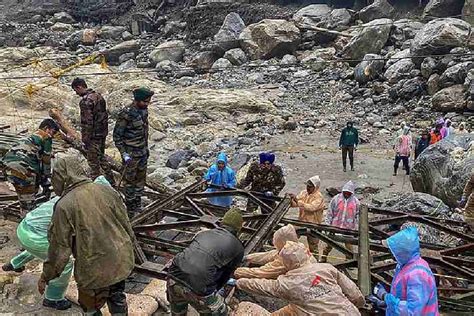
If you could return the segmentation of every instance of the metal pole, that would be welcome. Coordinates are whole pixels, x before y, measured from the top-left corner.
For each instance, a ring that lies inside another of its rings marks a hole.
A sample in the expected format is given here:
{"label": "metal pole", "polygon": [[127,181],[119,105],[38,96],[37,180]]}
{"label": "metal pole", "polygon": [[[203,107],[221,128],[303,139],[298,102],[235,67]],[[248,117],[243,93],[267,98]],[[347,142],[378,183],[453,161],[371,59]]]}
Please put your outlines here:
{"label": "metal pole", "polygon": [[368,216],[368,208],[366,205],[362,205],[359,216],[359,236],[358,259],[358,284],[361,291],[364,296],[370,295],[371,291],[370,257],[369,233]]}

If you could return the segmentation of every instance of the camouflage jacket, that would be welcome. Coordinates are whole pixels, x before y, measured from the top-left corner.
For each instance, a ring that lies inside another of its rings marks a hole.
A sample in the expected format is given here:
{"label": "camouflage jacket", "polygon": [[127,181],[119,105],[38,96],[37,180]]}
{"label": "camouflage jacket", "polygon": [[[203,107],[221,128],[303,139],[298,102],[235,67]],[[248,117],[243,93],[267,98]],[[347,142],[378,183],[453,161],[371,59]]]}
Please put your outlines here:
{"label": "camouflage jacket", "polygon": [[108,115],[104,98],[98,93],[91,89],[90,88],[80,101],[81,123],[82,142],[87,145],[92,139],[102,139],[106,137],[108,133]]}
{"label": "camouflage jacket", "polygon": [[273,192],[274,195],[278,195],[285,186],[285,181],[282,169],[280,166],[274,165],[268,170],[262,167],[257,162],[253,162],[245,178],[238,186],[240,188],[245,188],[251,185],[251,190],[259,192],[266,192],[268,191]]}
{"label": "camouflage jacket", "polygon": [[149,131],[148,116],[148,109],[141,110],[132,105],[130,105],[122,110],[119,114],[113,133],[113,139],[116,146],[121,154],[127,153],[133,157],[141,157],[148,156],[148,135]]}
{"label": "camouflage jacket", "polygon": [[51,175],[51,165],[52,143],[52,139],[44,130],[38,130],[9,150],[4,157],[3,162],[7,167],[11,164],[12,165],[19,163],[27,169],[34,172],[39,176],[48,177]]}

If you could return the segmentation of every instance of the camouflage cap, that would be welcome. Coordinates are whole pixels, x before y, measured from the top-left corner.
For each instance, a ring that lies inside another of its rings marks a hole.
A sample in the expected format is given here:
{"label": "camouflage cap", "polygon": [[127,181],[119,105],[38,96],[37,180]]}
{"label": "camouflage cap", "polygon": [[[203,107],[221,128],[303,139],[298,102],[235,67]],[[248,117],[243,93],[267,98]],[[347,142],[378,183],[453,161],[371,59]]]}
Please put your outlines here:
{"label": "camouflage cap", "polygon": [[134,89],[133,92],[134,100],[137,101],[143,101],[153,96],[154,94],[155,93],[151,90],[145,87],[139,87],[141,88]]}

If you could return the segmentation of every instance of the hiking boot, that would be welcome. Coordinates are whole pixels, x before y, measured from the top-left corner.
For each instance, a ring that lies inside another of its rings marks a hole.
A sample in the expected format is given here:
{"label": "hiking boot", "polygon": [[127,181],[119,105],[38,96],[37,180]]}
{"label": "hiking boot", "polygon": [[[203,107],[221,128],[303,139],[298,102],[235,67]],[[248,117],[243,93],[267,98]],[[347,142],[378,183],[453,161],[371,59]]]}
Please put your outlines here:
{"label": "hiking boot", "polygon": [[343,168],[343,172],[346,172],[347,171],[345,167]]}
{"label": "hiking boot", "polygon": [[45,298],[43,301],[43,306],[51,308],[58,310],[66,310],[70,308],[71,308],[72,305],[70,301],[66,299],[61,300],[57,301],[49,300]]}
{"label": "hiking boot", "polygon": [[2,266],[2,270],[7,272],[9,271],[13,271],[18,273],[22,273],[25,269],[25,267],[20,267],[15,269],[11,263],[7,263]]}

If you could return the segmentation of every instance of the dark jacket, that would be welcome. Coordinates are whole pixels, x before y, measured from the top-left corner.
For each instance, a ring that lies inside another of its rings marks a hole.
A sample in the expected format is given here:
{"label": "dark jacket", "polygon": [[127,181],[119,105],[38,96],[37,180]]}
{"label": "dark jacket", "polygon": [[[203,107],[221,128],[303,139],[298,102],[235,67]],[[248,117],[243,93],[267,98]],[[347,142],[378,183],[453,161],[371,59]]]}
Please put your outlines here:
{"label": "dark jacket", "polygon": [[80,101],[81,123],[82,142],[87,145],[92,139],[105,139],[108,133],[108,115],[104,98],[98,93],[90,89],[85,94]]}
{"label": "dark jacket", "polygon": [[359,142],[359,138],[357,129],[353,127],[349,128],[348,129],[347,127],[342,130],[339,142],[339,146],[357,146]]}
{"label": "dark jacket", "polygon": [[417,142],[415,149],[415,159],[428,147],[430,146],[430,137],[426,138],[428,139],[422,139],[424,138],[420,137]]}
{"label": "dark jacket", "polygon": [[211,230],[205,231],[198,234],[187,248],[175,256],[169,271],[169,277],[187,287],[200,296],[207,296],[222,288],[243,259],[244,253],[244,248],[241,242],[235,235],[225,228],[217,228]]}

